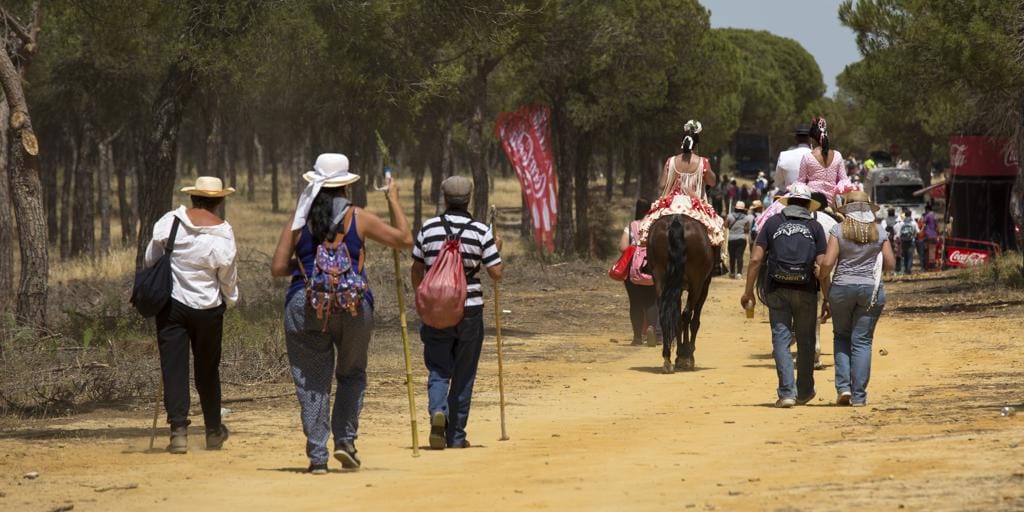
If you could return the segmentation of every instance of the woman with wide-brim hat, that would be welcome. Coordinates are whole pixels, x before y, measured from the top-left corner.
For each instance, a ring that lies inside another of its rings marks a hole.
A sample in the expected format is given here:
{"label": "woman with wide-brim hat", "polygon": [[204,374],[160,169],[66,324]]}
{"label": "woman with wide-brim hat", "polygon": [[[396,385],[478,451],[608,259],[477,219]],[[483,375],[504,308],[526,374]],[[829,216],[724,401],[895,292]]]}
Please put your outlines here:
{"label": "woman with wide-brim hat", "polygon": [[[411,230],[399,202],[398,183],[390,182],[385,194],[395,218],[392,226],[372,213],[351,204],[346,195],[348,186],[359,180],[359,176],[349,172],[349,160],[344,154],[329,153],[319,155],[313,169],[302,176],[309,183],[300,197],[295,211],[282,230],[270,268],[274,277],[292,276],[285,298],[284,328],[288,355],[300,405],[310,474],[326,474],[329,454],[327,442],[334,435],[334,457],[348,470],[361,466],[355,445],[366,382],[367,350],[374,326],[373,314],[374,302],[373,291],[363,287],[348,309],[334,309],[321,303],[315,312],[309,278],[315,278],[315,262],[322,246],[345,251],[357,275],[352,276],[364,286],[369,286],[364,266],[366,253],[365,242],[368,238],[395,249],[407,249],[413,245]],[[330,403],[331,385],[336,377],[338,385],[333,410]]]}
{"label": "woman with wide-brim hat", "polygon": [[832,317],[834,336],[835,380],[838,405],[864,406],[867,402],[867,387],[870,376],[872,346],[874,331],[886,300],[885,291],[881,280],[882,272],[891,272],[895,267],[894,253],[883,227],[876,221],[875,214],[880,208],[871,202],[869,196],[860,190],[844,195],[844,204],[837,209],[844,217],[843,221],[832,228],[825,257],[820,269],[819,278],[827,300],[823,315]]}
{"label": "woman with wide-brim hat", "polygon": [[195,383],[203,411],[207,449],[220,449],[229,434],[221,419],[221,391],[219,374],[224,314],[226,308],[234,306],[239,298],[237,283],[236,248],[232,227],[216,213],[226,197],[234,192],[233,188],[224,188],[220,178],[201,176],[196,179],[195,184],[180,189],[191,197],[192,208],[182,206],[164,215],[154,226],[152,239],[147,248],[144,260],[145,267],[153,266],[167,250],[171,250],[172,291],[170,301],[156,317],[157,334],[164,390],[164,403],[171,432],[169,452],[179,454],[186,453],[188,448],[187,433],[189,409],[189,353],[191,345],[195,364]]}

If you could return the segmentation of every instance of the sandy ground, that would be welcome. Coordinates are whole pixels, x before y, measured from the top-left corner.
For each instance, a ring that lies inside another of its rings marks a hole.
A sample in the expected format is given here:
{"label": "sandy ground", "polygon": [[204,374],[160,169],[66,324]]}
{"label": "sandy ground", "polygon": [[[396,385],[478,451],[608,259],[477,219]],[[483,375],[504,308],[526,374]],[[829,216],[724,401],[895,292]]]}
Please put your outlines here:
{"label": "sandy ground", "polygon": [[[358,444],[365,466],[358,472],[342,473],[334,460],[329,476],[305,475],[304,441],[290,384],[268,386],[260,393],[280,398],[229,402],[232,436],[223,452],[204,452],[201,426],[194,427],[189,454],[175,457],[159,450],[167,443],[163,428],[155,450],[148,450],[150,408],[96,411],[68,419],[4,423],[0,436],[0,510],[54,510],[71,503],[75,510],[503,510],[1024,510],[1024,414],[1002,419],[999,408],[1024,398],[1024,359],[1019,308],[998,304],[955,315],[945,307],[913,309],[915,287],[890,286],[891,305],[878,330],[868,408],[835,408],[830,345],[823,359],[830,367],[816,373],[818,398],[808,406],[775,410],[775,375],[764,311],[747,321],[737,305],[740,282],[715,279],[697,349],[697,371],[662,376],[659,349],[625,346],[626,328],[608,330],[608,321],[627,326],[623,291],[618,283],[601,282],[591,290],[546,291],[581,305],[549,331],[516,316],[530,294],[509,293],[507,347],[509,441],[500,442],[493,340],[489,336],[470,425],[471,449],[412,454],[403,375],[397,361],[374,367]],[[427,444],[427,424],[420,357],[415,349],[421,444]]]}

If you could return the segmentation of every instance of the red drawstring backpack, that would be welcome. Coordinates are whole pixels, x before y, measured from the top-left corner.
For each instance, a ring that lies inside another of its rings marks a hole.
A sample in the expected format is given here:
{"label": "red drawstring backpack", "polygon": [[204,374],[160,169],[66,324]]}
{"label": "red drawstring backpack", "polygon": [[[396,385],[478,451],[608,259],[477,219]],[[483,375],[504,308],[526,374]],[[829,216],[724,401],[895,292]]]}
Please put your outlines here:
{"label": "red drawstring backpack", "polygon": [[424,324],[437,329],[444,329],[457,325],[464,316],[464,307],[467,296],[467,284],[461,251],[461,236],[464,229],[453,237],[447,222],[442,215],[441,222],[446,232],[446,240],[440,252],[416,291],[416,307],[418,315]]}

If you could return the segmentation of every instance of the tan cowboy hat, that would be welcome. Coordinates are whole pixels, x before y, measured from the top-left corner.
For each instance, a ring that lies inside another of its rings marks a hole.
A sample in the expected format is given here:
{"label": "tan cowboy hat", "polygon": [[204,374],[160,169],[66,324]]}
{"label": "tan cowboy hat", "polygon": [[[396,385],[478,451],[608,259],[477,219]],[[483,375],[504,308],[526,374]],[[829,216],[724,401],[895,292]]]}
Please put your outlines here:
{"label": "tan cowboy hat", "polygon": [[179,190],[192,196],[214,197],[225,197],[235,192],[233,187],[224,188],[222,180],[216,177],[200,176],[196,180],[194,186],[188,186]]}
{"label": "tan cowboy hat", "polygon": [[755,200],[751,202],[750,210],[758,211],[763,209],[763,202],[760,200]]}
{"label": "tan cowboy hat", "polygon": [[783,196],[776,196],[776,200],[787,207],[791,198],[803,199],[809,202],[809,211],[814,212],[821,208],[822,205],[817,201],[812,198],[812,191],[808,186],[801,183],[795,183],[789,187],[789,192]]}
{"label": "tan cowboy hat", "polygon": [[852,204],[859,203],[867,203],[870,207],[873,213],[877,213],[880,209],[878,205],[871,202],[870,197],[866,192],[854,190],[848,193],[843,196],[844,200],[844,204],[836,209],[837,211],[842,214],[846,215],[848,207]]}
{"label": "tan cowboy hat", "polygon": [[344,154],[326,153],[318,156],[314,166],[314,170],[304,173],[302,177],[308,182],[312,182],[325,177],[330,177],[323,180],[321,186],[323,188],[335,188],[345,186],[360,180],[360,176],[349,172],[349,160]]}

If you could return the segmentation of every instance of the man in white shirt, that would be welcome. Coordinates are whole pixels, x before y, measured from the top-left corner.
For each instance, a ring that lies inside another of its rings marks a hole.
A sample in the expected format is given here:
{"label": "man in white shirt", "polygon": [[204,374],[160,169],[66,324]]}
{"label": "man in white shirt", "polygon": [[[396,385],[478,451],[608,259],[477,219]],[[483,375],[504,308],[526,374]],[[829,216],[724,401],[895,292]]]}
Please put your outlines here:
{"label": "man in white shirt", "polygon": [[899,250],[902,265],[901,270],[904,275],[910,275],[912,272],[913,261],[915,250],[915,243],[917,239],[919,230],[917,222],[913,219],[911,211],[907,208],[904,208],[902,217],[900,221],[896,223],[894,228],[896,241],[899,246]]}
{"label": "man in white shirt", "polygon": [[224,311],[237,303],[239,297],[237,283],[236,248],[231,226],[216,214],[225,197],[234,192],[233,188],[224,188],[219,177],[198,177],[195,185],[181,190],[191,196],[192,208],[181,207],[164,215],[154,226],[153,237],[145,254],[145,266],[152,266],[169,249],[172,278],[171,300],[156,317],[157,334],[164,388],[164,403],[171,432],[169,453],[186,454],[188,447],[187,434],[190,399],[189,392],[189,351],[191,345],[195,363],[195,382],[203,411],[207,449],[219,450],[229,435],[221,420],[221,389],[219,375]]}
{"label": "man in white shirt", "polygon": [[795,132],[797,146],[791,149],[781,152],[777,161],[777,167],[774,176],[774,183],[781,193],[786,193],[789,186],[796,182],[799,177],[800,162],[804,155],[811,152],[809,133],[810,129],[809,125],[802,124],[796,127]]}

